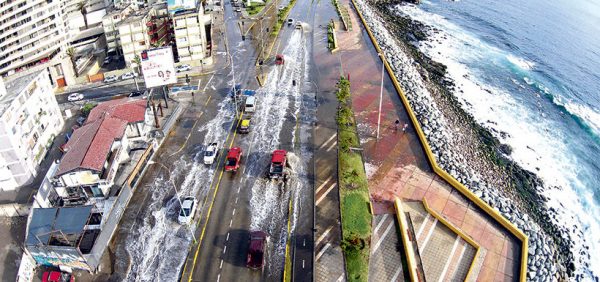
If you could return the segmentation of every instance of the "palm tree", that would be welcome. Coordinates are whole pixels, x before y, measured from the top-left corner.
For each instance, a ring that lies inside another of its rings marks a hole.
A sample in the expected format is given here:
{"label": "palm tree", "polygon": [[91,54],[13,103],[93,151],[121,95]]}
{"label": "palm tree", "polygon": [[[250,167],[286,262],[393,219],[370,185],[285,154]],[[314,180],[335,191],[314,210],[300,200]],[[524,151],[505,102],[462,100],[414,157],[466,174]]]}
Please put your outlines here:
{"label": "palm tree", "polygon": [[73,47],[69,47],[66,51],[67,56],[69,57],[74,71],[76,78],[78,75],[78,74],[75,61],[76,52],[74,48]]}
{"label": "palm tree", "polygon": [[132,61],[136,66],[135,65],[135,69],[134,71],[138,74],[140,74],[141,60],[140,56],[139,55],[135,55],[134,59]]}
{"label": "palm tree", "polygon": [[86,30],[88,27],[87,19],[86,17],[87,13],[87,9],[86,7],[88,3],[87,4],[87,0],[85,0],[78,3],[77,4],[77,8],[83,16],[85,27]]}

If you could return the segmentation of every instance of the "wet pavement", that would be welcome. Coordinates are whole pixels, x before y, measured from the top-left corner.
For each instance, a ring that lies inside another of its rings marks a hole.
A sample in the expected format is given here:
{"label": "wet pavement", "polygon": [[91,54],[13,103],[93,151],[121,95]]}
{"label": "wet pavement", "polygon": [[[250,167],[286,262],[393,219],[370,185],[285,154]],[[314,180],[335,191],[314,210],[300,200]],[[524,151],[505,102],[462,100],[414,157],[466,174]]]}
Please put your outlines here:
{"label": "wet pavement", "polygon": [[[469,235],[487,251],[478,279],[485,281],[493,280],[510,281],[518,278],[520,251],[520,242],[494,220],[448,184],[433,173],[414,129],[387,73],[383,76],[383,93],[380,129],[380,138],[376,139],[378,122],[378,111],[382,68],[382,64],[366,32],[361,28],[360,36],[362,40],[356,40],[355,35],[340,33],[340,52],[344,71],[349,74],[353,99],[353,106],[357,122],[369,179],[371,198],[378,200],[390,201],[397,197],[409,200],[421,200],[425,197],[432,208],[444,216],[453,224]],[[354,7],[350,5],[350,14],[354,21],[356,17]],[[340,3],[348,4],[348,0],[344,0]],[[354,27],[363,25],[360,21]],[[395,127],[398,119],[399,126]],[[407,128],[403,130],[405,123]]]}

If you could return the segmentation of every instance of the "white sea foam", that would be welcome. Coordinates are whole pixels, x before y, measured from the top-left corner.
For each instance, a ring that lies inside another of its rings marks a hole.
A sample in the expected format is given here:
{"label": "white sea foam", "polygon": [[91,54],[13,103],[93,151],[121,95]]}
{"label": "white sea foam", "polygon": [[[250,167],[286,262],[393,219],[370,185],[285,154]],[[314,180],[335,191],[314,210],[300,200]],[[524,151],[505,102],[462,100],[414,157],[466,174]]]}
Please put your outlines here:
{"label": "white sea foam", "polygon": [[530,70],[534,68],[535,64],[536,63],[527,60],[523,58],[518,57],[512,54],[508,54],[506,57],[508,61],[515,65],[524,70]]}
{"label": "white sea foam", "polygon": [[[436,27],[443,31],[431,35],[429,42],[420,44],[420,49],[435,60],[448,66],[448,75],[455,80],[456,85],[463,91],[455,93],[464,106],[475,118],[481,124],[509,134],[505,137],[496,136],[513,147],[512,158],[524,168],[537,174],[542,178],[547,186],[559,186],[563,189],[548,189],[544,194],[550,198],[549,206],[564,212],[559,215],[559,223],[571,227],[576,225],[585,230],[585,237],[592,254],[600,250],[600,225],[597,220],[600,216],[600,209],[594,202],[592,192],[580,179],[578,161],[569,151],[567,137],[553,129],[558,128],[551,119],[544,118],[541,113],[526,106],[505,90],[490,85],[486,85],[466,66],[473,58],[482,59],[504,54],[507,59],[524,70],[530,70],[534,65],[484,43],[461,28],[438,15],[426,12],[415,6],[406,5],[396,7],[401,12],[417,20]],[[595,120],[591,123],[596,130],[600,125],[600,115],[595,111],[577,104],[566,104],[566,108],[587,120]],[[592,256],[590,269],[598,271],[600,267],[600,257]],[[584,247],[580,240],[575,240],[574,256],[581,258],[579,253]],[[525,82],[531,85],[534,81],[526,77]]]}

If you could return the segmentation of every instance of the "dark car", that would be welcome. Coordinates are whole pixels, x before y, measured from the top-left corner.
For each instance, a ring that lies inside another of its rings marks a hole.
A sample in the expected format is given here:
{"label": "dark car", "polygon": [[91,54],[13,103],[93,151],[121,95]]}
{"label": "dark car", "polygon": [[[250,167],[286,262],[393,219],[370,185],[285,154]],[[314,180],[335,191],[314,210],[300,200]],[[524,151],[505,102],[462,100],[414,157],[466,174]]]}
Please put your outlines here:
{"label": "dark car", "polygon": [[268,238],[268,234],[262,231],[254,231],[250,233],[250,238],[249,247],[248,251],[246,264],[248,268],[255,269],[260,269],[264,268],[265,254]]}
{"label": "dark car", "polygon": [[128,96],[129,97],[136,97],[141,96],[145,93],[142,91],[135,91],[131,92]]}

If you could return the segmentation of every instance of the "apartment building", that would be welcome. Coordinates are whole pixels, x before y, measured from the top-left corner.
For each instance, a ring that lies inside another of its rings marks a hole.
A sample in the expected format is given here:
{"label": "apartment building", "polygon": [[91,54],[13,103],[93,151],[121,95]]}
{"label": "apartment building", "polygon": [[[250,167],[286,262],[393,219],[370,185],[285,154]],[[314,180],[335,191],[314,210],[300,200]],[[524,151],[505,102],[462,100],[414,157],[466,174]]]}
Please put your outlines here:
{"label": "apartment building", "polygon": [[131,14],[124,20],[118,24],[119,39],[121,44],[124,58],[127,65],[130,66],[134,61],[136,56],[140,55],[142,51],[153,48],[169,45],[171,44],[170,33],[171,27],[170,27],[166,3],[162,3],[153,5],[147,8],[141,9]]}
{"label": "apartment building", "polygon": [[210,14],[205,14],[201,4],[197,8],[175,12],[172,16],[173,20],[175,39],[177,50],[177,55],[180,62],[188,62],[193,65],[202,64],[212,64],[211,48],[212,50],[211,37],[212,19]]}
{"label": "apartment building", "polygon": [[33,0],[6,0],[0,2],[0,76],[6,76],[35,65],[46,63],[57,55],[62,47],[66,42],[66,36],[64,32],[64,25],[61,8],[61,1]]}
{"label": "apartment building", "polygon": [[14,78],[3,83],[0,82],[0,190],[15,190],[31,181],[37,174],[37,168],[54,139],[62,129],[64,122],[54,95],[53,88],[47,71],[44,70]]}
{"label": "apartment building", "polygon": [[134,13],[137,8],[135,5],[128,4],[125,8],[120,9],[116,9],[107,13],[102,19],[102,23],[105,36],[106,40],[107,49],[109,54],[113,53],[122,54],[122,49],[118,29],[118,24],[131,14]]}

